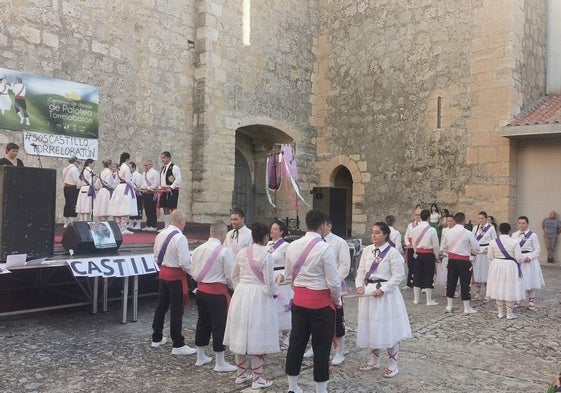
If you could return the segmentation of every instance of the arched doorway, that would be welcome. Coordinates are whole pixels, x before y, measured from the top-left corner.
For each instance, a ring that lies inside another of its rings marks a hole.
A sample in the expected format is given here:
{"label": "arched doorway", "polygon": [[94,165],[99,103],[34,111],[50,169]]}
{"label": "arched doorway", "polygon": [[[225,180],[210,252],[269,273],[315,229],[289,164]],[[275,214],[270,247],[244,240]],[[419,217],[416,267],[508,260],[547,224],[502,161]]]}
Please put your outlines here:
{"label": "arched doorway", "polygon": [[347,236],[352,236],[352,212],[353,194],[352,196],[353,188],[353,181],[352,176],[349,170],[344,166],[340,166],[335,168],[333,172],[333,183],[334,187],[340,188],[344,188],[347,190],[346,195],[346,220]]}
{"label": "arched doorway", "polygon": [[[268,202],[266,190],[265,178],[267,158],[268,153],[275,150],[282,144],[290,144],[294,142],[290,136],[281,130],[271,126],[259,124],[253,124],[236,129],[234,187],[232,198],[232,206],[238,206],[245,211],[247,224],[255,221],[270,222],[274,217],[273,209]],[[284,207],[290,204],[280,196],[284,194],[280,190],[276,211],[280,212],[280,217],[286,216]]]}

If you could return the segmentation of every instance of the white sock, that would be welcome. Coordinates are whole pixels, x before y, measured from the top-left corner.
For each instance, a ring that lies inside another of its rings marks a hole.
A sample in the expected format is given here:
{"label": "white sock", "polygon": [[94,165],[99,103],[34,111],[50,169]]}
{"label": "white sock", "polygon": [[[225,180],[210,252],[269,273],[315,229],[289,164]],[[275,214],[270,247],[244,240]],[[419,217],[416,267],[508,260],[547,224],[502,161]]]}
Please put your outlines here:
{"label": "white sock", "polygon": [[264,361],[264,355],[251,355],[251,365],[253,377],[254,382],[262,378],[263,366],[262,368]]}
{"label": "white sock", "polygon": [[467,310],[471,308],[470,303],[470,301],[469,300],[465,300],[463,301],[464,307],[464,309]]}
{"label": "white sock", "polygon": [[414,287],[414,303],[418,303],[420,298],[421,290],[421,288],[419,287]]}
{"label": "white sock", "polygon": [[453,308],[454,298],[449,298],[448,296],[447,301],[447,306],[450,310],[451,309]]}
{"label": "white sock", "polygon": [[344,357],[344,352],[345,336],[343,336],[337,338],[338,342],[338,346],[336,352],[336,356],[339,356]]}
{"label": "white sock", "polygon": [[315,382],[316,386],[316,393],[327,393],[327,389],[328,381],[324,381],[322,382]]}
{"label": "white sock", "polygon": [[164,228],[168,228],[171,222],[171,214],[165,215],[164,213]]}
{"label": "white sock", "polygon": [[223,366],[225,362],[225,352],[223,351],[219,352],[215,352],[216,360],[216,366]]}
{"label": "white sock", "polygon": [[291,391],[296,392],[298,389],[298,376],[290,376],[289,374],[288,379],[289,391]]}

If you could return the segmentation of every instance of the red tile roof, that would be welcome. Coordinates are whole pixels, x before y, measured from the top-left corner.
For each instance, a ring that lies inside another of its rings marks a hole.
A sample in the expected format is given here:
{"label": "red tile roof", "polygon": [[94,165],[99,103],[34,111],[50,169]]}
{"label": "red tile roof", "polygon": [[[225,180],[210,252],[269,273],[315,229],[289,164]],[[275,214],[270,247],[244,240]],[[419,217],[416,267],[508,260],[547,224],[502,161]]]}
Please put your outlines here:
{"label": "red tile roof", "polygon": [[535,125],[557,123],[561,123],[561,94],[548,94],[540,99],[525,111],[524,111],[518,115],[507,124],[507,126],[516,126]]}

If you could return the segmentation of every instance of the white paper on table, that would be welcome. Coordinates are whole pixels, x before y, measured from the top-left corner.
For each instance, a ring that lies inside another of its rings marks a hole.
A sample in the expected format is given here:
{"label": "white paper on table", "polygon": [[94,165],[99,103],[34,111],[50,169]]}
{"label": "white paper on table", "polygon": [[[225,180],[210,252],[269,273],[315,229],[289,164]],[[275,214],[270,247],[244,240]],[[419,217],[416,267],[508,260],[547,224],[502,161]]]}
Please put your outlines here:
{"label": "white paper on table", "polygon": [[0,263],[0,274],[8,274],[12,272],[8,270],[6,268],[6,263]]}
{"label": "white paper on table", "polygon": [[45,258],[40,258],[27,261],[25,264],[26,266],[31,265],[40,265],[44,263],[46,261],[47,257],[43,257]]}
{"label": "white paper on table", "polygon": [[26,262],[27,256],[27,254],[16,254],[12,255],[8,255],[6,259],[6,264],[5,268],[8,269],[11,267],[17,267],[24,266]]}

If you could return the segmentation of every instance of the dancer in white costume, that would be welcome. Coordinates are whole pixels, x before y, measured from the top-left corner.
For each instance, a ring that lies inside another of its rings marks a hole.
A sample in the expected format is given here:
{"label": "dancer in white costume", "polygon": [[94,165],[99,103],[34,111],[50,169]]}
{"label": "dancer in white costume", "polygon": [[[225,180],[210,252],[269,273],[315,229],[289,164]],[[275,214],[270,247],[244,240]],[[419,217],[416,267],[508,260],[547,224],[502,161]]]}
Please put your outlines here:
{"label": "dancer in white costume", "polygon": [[134,234],[126,228],[130,216],[137,214],[137,209],[136,198],[132,181],[132,175],[128,163],[130,159],[129,153],[123,152],[121,155],[119,168],[117,172],[117,179],[119,183],[113,193],[110,201],[108,214],[114,216],[122,234]]}
{"label": "dancer in white costume", "polygon": [[[279,220],[275,220],[271,225],[270,230],[270,240],[267,245],[268,252],[272,255],[274,264],[274,275],[276,283],[282,281],[284,277],[284,270],[286,254],[289,243],[284,240],[284,237],[288,235],[288,229],[285,223]],[[291,301],[293,297],[293,289],[288,285],[282,285],[280,289],[279,295],[276,299],[277,310],[278,314],[278,326],[281,337],[281,342],[280,346],[282,350],[288,350],[289,339],[291,328]]]}
{"label": "dancer in white costume", "polygon": [[109,158],[101,162],[104,168],[101,172],[96,182],[99,190],[94,201],[93,215],[99,218],[100,221],[107,221],[108,217],[108,211],[111,195],[116,186],[116,167]]}
{"label": "dancer in white costume", "polygon": [[485,303],[489,301],[489,297],[486,293],[487,280],[490,261],[487,255],[487,252],[490,241],[497,238],[496,230],[492,224],[488,223],[488,215],[484,210],[478,213],[478,225],[474,226],[472,233],[475,235],[480,247],[480,253],[476,254],[473,263],[473,277],[475,292],[472,296],[472,299],[477,300],[483,300]]}
{"label": "dancer in white costume", "polygon": [[[252,389],[258,389],[271,386],[272,382],[262,377],[264,358],[266,354],[279,352],[277,311],[274,296],[278,295],[279,289],[274,281],[273,258],[267,251],[267,247],[269,227],[260,223],[253,223],[251,228],[253,243],[238,252],[236,256],[232,276],[232,283],[236,287],[230,303],[223,342],[235,354],[237,370],[237,376],[235,383],[239,384],[252,380]],[[248,375],[245,368],[248,354],[250,358],[252,376]]]}
{"label": "dancer in white costume", "polygon": [[506,301],[507,319],[516,319],[517,317],[514,313],[514,306],[515,302],[519,302],[524,296],[524,290],[523,281],[519,264],[523,257],[518,240],[510,237],[511,227],[509,223],[500,223],[499,228],[500,236],[489,243],[488,256],[491,261],[489,271],[487,286],[487,295],[491,298],[496,300],[498,311],[498,318],[504,318],[503,306]]}
{"label": "dancer in white costume", "polygon": [[78,186],[80,190],[78,196],[76,206],[76,212],[80,221],[91,221],[91,215],[93,202],[92,199],[95,200],[96,194],[95,185],[96,176],[93,172],[93,170],[95,163],[93,159],[87,159],[84,164],[84,166],[80,174]]}
{"label": "dancer in white costume", "polygon": [[[541,251],[541,249],[537,235],[528,229],[529,221],[527,216],[520,216],[518,219],[518,228],[520,229],[512,234],[512,238],[518,239],[523,257],[521,267],[524,283],[525,290],[527,291],[528,303],[527,307],[530,311],[535,309],[535,304],[536,290],[541,289],[545,284],[540,264],[538,259]],[[515,307],[521,306],[518,302]]]}
{"label": "dancer in white costume", "polygon": [[357,346],[361,348],[370,348],[371,352],[369,360],[360,366],[361,372],[381,367],[379,356],[380,349],[386,348],[389,358],[388,366],[383,376],[390,378],[398,374],[398,366],[399,344],[401,340],[412,337],[411,329],[405,304],[398,285],[405,277],[403,256],[387,242],[391,231],[385,222],[376,222],[371,231],[372,245],[366,247],[362,253],[355,282],[357,294],[371,295],[359,299],[358,312]]}

